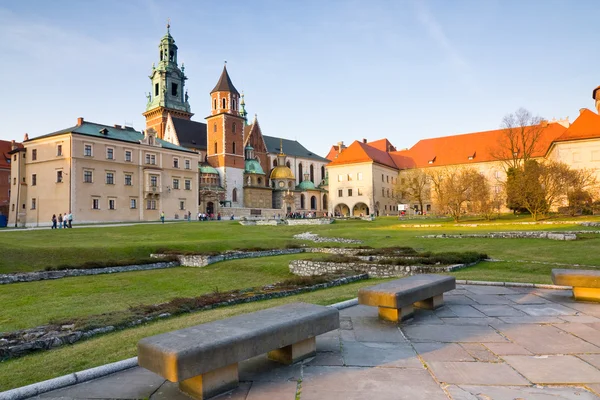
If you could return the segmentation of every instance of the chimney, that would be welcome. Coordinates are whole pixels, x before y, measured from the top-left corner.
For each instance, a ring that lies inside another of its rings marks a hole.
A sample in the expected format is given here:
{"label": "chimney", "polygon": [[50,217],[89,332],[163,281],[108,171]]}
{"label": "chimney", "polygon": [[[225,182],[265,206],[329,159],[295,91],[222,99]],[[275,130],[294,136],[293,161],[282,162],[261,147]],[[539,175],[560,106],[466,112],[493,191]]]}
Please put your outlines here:
{"label": "chimney", "polygon": [[582,115],[586,109],[585,108],[581,108],[579,111],[580,115]]}
{"label": "chimney", "polygon": [[83,124],[84,120],[84,118],[82,117],[78,117],[77,120],[77,126],[81,126]]}
{"label": "chimney", "polygon": [[540,122],[540,126],[545,128],[546,127],[548,126],[548,120],[541,120]]}
{"label": "chimney", "polygon": [[114,128],[121,129],[122,129],[121,125],[115,124],[114,123]]}
{"label": "chimney", "polygon": [[15,150],[17,147],[15,140],[11,140],[11,150]]}
{"label": "chimney", "polygon": [[595,101],[595,105],[598,113],[600,114],[600,90],[599,92],[600,86],[598,86],[593,90],[593,94],[592,97]]}
{"label": "chimney", "polygon": [[363,138],[363,143],[367,144],[365,143],[367,143],[367,139],[365,138]]}
{"label": "chimney", "polygon": [[338,154],[342,154],[341,153],[344,147],[343,141],[341,141],[337,143],[338,149]]}
{"label": "chimney", "polygon": [[24,136],[24,141],[30,140],[29,139],[28,133],[25,133]]}

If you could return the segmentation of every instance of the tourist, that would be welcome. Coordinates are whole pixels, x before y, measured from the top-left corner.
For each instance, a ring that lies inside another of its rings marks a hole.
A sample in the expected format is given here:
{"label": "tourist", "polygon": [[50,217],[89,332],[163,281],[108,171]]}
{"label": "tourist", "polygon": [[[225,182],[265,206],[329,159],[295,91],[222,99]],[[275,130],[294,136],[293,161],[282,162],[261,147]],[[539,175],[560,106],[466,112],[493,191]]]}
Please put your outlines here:
{"label": "tourist", "polygon": [[60,229],[62,228],[62,224],[63,220],[62,215],[60,212],[58,215],[58,228]]}
{"label": "tourist", "polygon": [[51,221],[52,221],[52,225],[51,229],[57,229],[57,218],[55,214],[53,214]]}
{"label": "tourist", "polygon": [[230,218],[230,220],[234,220],[234,214],[232,214]]}
{"label": "tourist", "polygon": [[161,211],[160,218],[161,221],[164,225],[165,216],[164,211]]}
{"label": "tourist", "polygon": [[63,227],[65,230],[68,226],[68,219],[66,211],[63,216]]}
{"label": "tourist", "polygon": [[220,221],[221,219],[221,215],[219,212],[217,215],[217,220]]}
{"label": "tourist", "polygon": [[191,213],[192,212],[188,211],[187,216],[188,222],[191,222]]}
{"label": "tourist", "polygon": [[70,211],[67,217],[68,217],[68,227],[71,228],[72,228],[72,224],[73,216],[71,212]]}

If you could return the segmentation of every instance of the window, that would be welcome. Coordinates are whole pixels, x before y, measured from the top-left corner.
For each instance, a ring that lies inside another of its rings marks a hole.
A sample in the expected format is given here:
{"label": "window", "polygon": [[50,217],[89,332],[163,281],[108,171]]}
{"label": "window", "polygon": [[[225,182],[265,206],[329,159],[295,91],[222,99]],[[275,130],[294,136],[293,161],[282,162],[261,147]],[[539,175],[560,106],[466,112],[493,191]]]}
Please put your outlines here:
{"label": "window", "polygon": [[224,97],[222,100],[222,108],[225,109],[226,107],[226,100]]}
{"label": "window", "polygon": [[358,188],[357,191],[357,195],[361,196],[362,194],[363,196],[363,192],[361,188]]}
{"label": "window", "polygon": [[15,205],[13,202],[11,211],[13,211],[14,213],[15,209]]}
{"label": "window", "polygon": [[150,178],[150,186],[155,187],[157,186],[158,178],[156,175],[151,175]]}
{"label": "window", "polygon": [[130,209],[136,209],[137,207],[137,199],[133,198],[131,198],[130,201]]}
{"label": "window", "polygon": [[173,168],[179,168],[179,159],[175,157],[173,159]]}
{"label": "window", "polygon": [[146,207],[149,210],[156,210],[156,200],[147,200]]}
{"label": "window", "polygon": [[17,156],[16,153],[13,157],[13,161],[17,161]]}
{"label": "window", "polygon": [[38,160],[37,159],[37,149],[33,149],[32,152],[32,161]]}
{"label": "window", "polygon": [[83,181],[85,183],[92,183],[93,181],[93,172],[89,170],[84,170]]}
{"label": "window", "polygon": [[495,177],[496,179],[500,179],[501,174],[500,171],[495,171]]}
{"label": "window", "polygon": [[389,183],[389,176],[386,176],[386,182]]}
{"label": "window", "polygon": [[218,148],[217,142],[216,141],[214,144],[214,152],[216,155]]}
{"label": "window", "polygon": [[185,162],[185,169],[189,169],[187,170],[191,169],[191,164],[190,160],[186,159]]}
{"label": "window", "polygon": [[191,190],[191,180],[187,179],[184,182],[185,191],[186,190]]}
{"label": "window", "polygon": [[340,189],[338,191],[338,197],[343,197],[343,191],[344,190]]}
{"label": "window", "polygon": [[216,111],[217,107],[217,101],[215,98],[213,104],[214,107],[213,107]]}
{"label": "window", "polygon": [[234,141],[232,144],[232,153],[235,154],[236,154],[236,144]]}
{"label": "window", "polygon": [[61,156],[63,155],[62,152],[62,145],[58,144],[60,145],[57,145],[57,156]]}
{"label": "window", "polygon": [[16,185],[16,178],[17,177],[13,178],[13,185]]}
{"label": "window", "polygon": [[92,145],[87,144],[85,145],[84,146],[84,156],[89,157],[93,156],[92,155]]}
{"label": "window", "polygon": [[132,175],[130,174],[125,174],[125,185],[128,186],[132,186]]}
{"label": "window", "polygon": [[382,188],[382,197],[385,197],[385,190],[386,189]]}
{"label": "window", "polygon": [[62,183],[63,181],[63,172],[61,171],[57,171],[56,174],[56,182],[58,183]]}
{"label": "window", "polygon": [[99,205],[99,198],[93,198],[92,201],[92,209],[97,210],[101,209],[100,208]]}
{"label": "window", "polygon": [[360,172],[358,173],[357,174],[357,180],[362,181],[363,179],[363,174],[364,173]]}
{"label": "window", "polygon": [[347,179],[348,181],[352,181],[352,175],[351,174],[347,174]]}
{"label": "window", "polygon": [[36,186],[37,182],[37,176],[36,174],[32,174],[31,184],[32,186]]}
{"label": "window", "polygon": [[179,179],[173,179],[173,189],[179,189]]}
{"label": "window", "polygon": [[115,159],[114,158],[114,149],[112,148],[107,148],[106,151],[106,159],[111,160]]}
{"label": "window", "polygon": [[130,151],[125,151],[125,161],[127,162],[131,162],[132,160],[132,152]]}
{"label": "window", "polygon": [[237,202],[237,188],[234,188],[232,192],[232,200],[233,202]]}
{"label": "window", "polygon": [[177,96],[178,91],[178,87],[177,83],[172,83],[171,88],[171,95],[173,96]]}
{"label": "window", "polygon": [[[159,83],[155,83],[155,96],[158,96],[159,94]],[[162,53],[161,56],[162,58]]]}
{"label": "window", "polygon": [[232,133],[236,133],[236,124],[235,121],[232,125]]}
{"label": "window", "polygon": [[116,200],[114,199],[109,199],[108,202],[108,206],[109,210],[115,210],[116,208]]}
{"label": "window", "polygon": [[112,172],[107,172],[106,175],[106,184],[114,184],[114,173]]}
{"label": "window", "polygon": [[387,189],[387,195],[388,199],[390,196],[390,191],[391,190]]}
{"label": "window", "polygon": [[381,175],[382,179],[382,182],[386,181],[384,179],[384,174]]}
{"label": "window", "polygon": [[152,154],[146,153],[146,164],[152,165],[156,165],[156,155]]}
{"label": "window", "polygon": [[338,182],[342,182],[343,180],[343,175],[339,174],[341,175],[338,175]]}
{"label": "window", "polygon": [[348,189],[348,197],[351,197],[352,195],[352,189]]}
{"label": "window", "polygon": [[36,198],[32,198],[31,201],[31,209],[34,210],[36,209]]}
{"label": "window", "polygon": [[181,210],[185,210],[185,201],[180,201],[179,204],[179,209]]}

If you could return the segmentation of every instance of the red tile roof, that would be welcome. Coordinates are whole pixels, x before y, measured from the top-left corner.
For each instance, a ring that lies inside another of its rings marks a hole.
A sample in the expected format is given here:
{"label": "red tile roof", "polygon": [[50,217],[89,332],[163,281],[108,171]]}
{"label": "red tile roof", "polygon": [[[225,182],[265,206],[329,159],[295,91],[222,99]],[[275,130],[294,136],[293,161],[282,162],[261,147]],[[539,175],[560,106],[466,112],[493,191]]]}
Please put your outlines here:
{"label": "red tile roof", "polygon": [[600,115],[599,115],[588,109],[582,109],[579,116],[570,126],[566,131],[555,140],[557,142],[584,139],[600,138]]}
{"label": "red tile roof", "polygon": [[329,165],[339,165],[366,162],[373,162],[396,169],[398,168],[389,153],[370,146],[369,144],[363,143],[355,140],[351,145],[344,149]]}
{"label": "red tile roof", "polygon": [[395,151],[396,151],[396,148],[391,144],[387,138],[382,139],[370,142],[367,142],[368,145],[377,149],[388,152]]}
{"label": "red tile roof", "polygon": [[[11,158],[9,154],[8,154],[12,149],[12,142],[10,141],[4,141],[0,140],[0,168],[5,169],[10,169],[10,162]],[[24,146],[20,143],[16,143],[19,148],[21,148]]]}
{"label": "red tile roof", "polygon": [[336,159],[339,153],[339,146],[335,145],[333,145],[326,157],[328,160],[332,161]]}

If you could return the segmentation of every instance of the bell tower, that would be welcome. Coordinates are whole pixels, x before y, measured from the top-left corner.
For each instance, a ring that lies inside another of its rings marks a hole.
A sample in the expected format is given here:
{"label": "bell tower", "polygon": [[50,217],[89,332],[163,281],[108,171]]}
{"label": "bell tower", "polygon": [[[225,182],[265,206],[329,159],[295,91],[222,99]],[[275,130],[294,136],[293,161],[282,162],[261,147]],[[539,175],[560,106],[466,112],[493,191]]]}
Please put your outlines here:
{"label": "bell tower", "polygon": [[245,162],[244,155],[244,129],[246,120],[240,113],[239,105],[240,95],[232,82],[225,65],[219,80],[210,94],[211,98],[211,113],[207,118],[207,161],[221,173],[222,183],[226,190],[227,200],[231,200],[234,206],[238,203],[243,204],[242,192],[243,184],[243,175]]}
{"label": "bell tower", "polygon": [[159,43],[159,59],[158,66],[153,64],[151,73],[149,77],[151,81],[151,92],[146,94],[147,99],[146,110],[143,114],[146,118],[146,129],[154,128],[159,138],[163,139],[168,116],[170,113],[172,118],[177,118],[189,120],[192,116],[187,93],[185,89],[185,81],[187,78],[184,73],[185,69],[183,63],[180,70],[177,60],[177,53],[178,49],[173,38],[170,33],[170,24],[167,24],[167,31]]}

